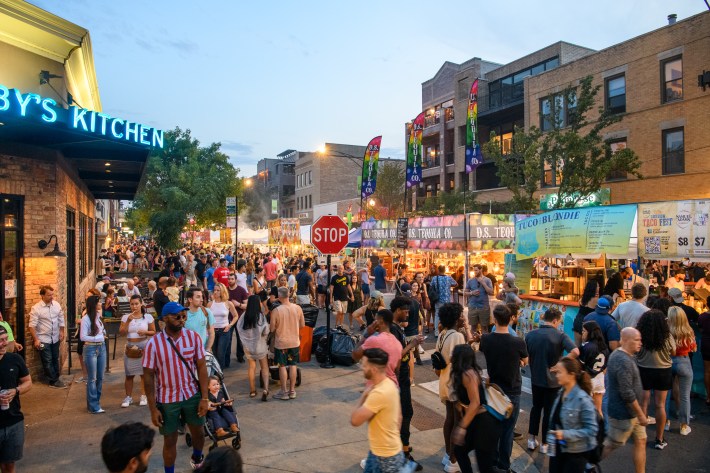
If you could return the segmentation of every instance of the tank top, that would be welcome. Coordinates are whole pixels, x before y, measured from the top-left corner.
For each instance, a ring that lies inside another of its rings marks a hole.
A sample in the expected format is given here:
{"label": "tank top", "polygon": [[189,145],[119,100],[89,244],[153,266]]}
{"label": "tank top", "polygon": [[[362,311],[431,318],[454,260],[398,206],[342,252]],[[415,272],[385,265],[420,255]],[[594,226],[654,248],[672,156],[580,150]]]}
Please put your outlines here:
{"label": "tank top", "polygon": [[218,329],[224,329],[229,323],[229,311],[227,307],[225,302],[213,302],[210,308],[213,314],[215,320],[214,327]]}

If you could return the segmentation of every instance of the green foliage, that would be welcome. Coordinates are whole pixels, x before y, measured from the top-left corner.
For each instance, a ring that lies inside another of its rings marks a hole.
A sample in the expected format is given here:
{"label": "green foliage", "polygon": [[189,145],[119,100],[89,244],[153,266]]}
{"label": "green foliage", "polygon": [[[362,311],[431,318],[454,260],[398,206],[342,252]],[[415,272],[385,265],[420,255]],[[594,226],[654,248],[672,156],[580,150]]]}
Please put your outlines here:
{"label": "green foliage", "polygon": [[394,219],[402,216],[404,211],[405,170],[403,166],[397,164],[392,162],[384,162],[379,168],[378,173],[376,191],[372,197],[377,203],[375,208],[368,208],[367,212],[369,216],[374,215],[378,219]]}
{"label": "green foliage", "polygon": [[225,224],[225,197],[237,195],[241,187],[237,177],[238,170],[229,161],[229,157],[220,151],[220,143],[214,143],[206,147],[201,147],[199,141],[191,137],[190,130],[177,129],[165,132],[165,147],[161,150],[156,150],[149,156],[145,175],[132,206],[125,216],[137,235],[149,233],[161,246],[168,248],[176,248],[179,242],[179,234],[188,221],[188,215],[194,215],[197,227]]}
{"label": "green foliage", "polygon": [[464,213],[464,202],[466,212],[473,212],[479,210],[476,203],[475,196],[472,192],[464,192],[461,190],[447,192],[440,192],[437,196],[426,198],[421,206],[413,213],[419,216],[453,215]]}

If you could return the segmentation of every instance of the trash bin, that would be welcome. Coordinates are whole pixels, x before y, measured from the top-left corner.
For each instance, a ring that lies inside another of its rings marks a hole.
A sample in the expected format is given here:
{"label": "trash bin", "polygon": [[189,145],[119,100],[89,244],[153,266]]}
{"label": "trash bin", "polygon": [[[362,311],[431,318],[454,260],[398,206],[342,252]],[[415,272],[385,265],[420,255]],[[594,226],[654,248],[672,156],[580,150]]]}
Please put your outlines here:
{"label": "trash bin", "polygon": [[299,305],[302,309],[306,326],[313,328],[315,328],[317,321],[319,313],[319,309],[315,305],[309,304]]}
{"label": "trash bin", "polygon": [[300,339],[300,343],[299,352],[300,362],[306,362],[310,361],[311,357],[312,350],[313,328],[309,326],[301,327],[299,331]]}

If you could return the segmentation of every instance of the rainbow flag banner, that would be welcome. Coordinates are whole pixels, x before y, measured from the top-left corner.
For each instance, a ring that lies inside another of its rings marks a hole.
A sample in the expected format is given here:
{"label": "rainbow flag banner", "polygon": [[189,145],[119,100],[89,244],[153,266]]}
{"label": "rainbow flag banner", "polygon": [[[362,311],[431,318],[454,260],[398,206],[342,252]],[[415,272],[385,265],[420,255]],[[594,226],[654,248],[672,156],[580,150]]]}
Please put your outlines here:
{"label": "rainbow flag banner", "polygon": [[472,84],[469,97],[469,104],[467,112],[466,133],[465,156],[465,169],[466,173],[470,173],[479,165],[483,162],[477,137],[478,132],[477,127],[478,105],[478,78]]}
{"label": "rainbow flag banner", "polygon": [[409,135],[407,154],[406,171],[406,187],[411,188],[421,183],[422,175],[422,136],[424,125],[424,111],[413,120]]}
{"label": "rainbow flag banner", "polygon": [[377,136],[370,141],[365,152],[362,171],[361,188],[361,195],[364,200],[376,191],[376,183],[378,167],[379,155],[381,144],[382,136]]}

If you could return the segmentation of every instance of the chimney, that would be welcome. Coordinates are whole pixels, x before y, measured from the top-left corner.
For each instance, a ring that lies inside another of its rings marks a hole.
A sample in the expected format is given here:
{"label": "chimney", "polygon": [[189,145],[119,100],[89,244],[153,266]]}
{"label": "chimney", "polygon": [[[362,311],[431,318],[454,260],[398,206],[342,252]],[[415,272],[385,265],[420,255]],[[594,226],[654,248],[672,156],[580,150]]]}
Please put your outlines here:
{"label": "chimney", "polygon": [[668,25],[672,25],[676,23],[677,18],[677,14],[669,14],[667,18],[668,20]]}

